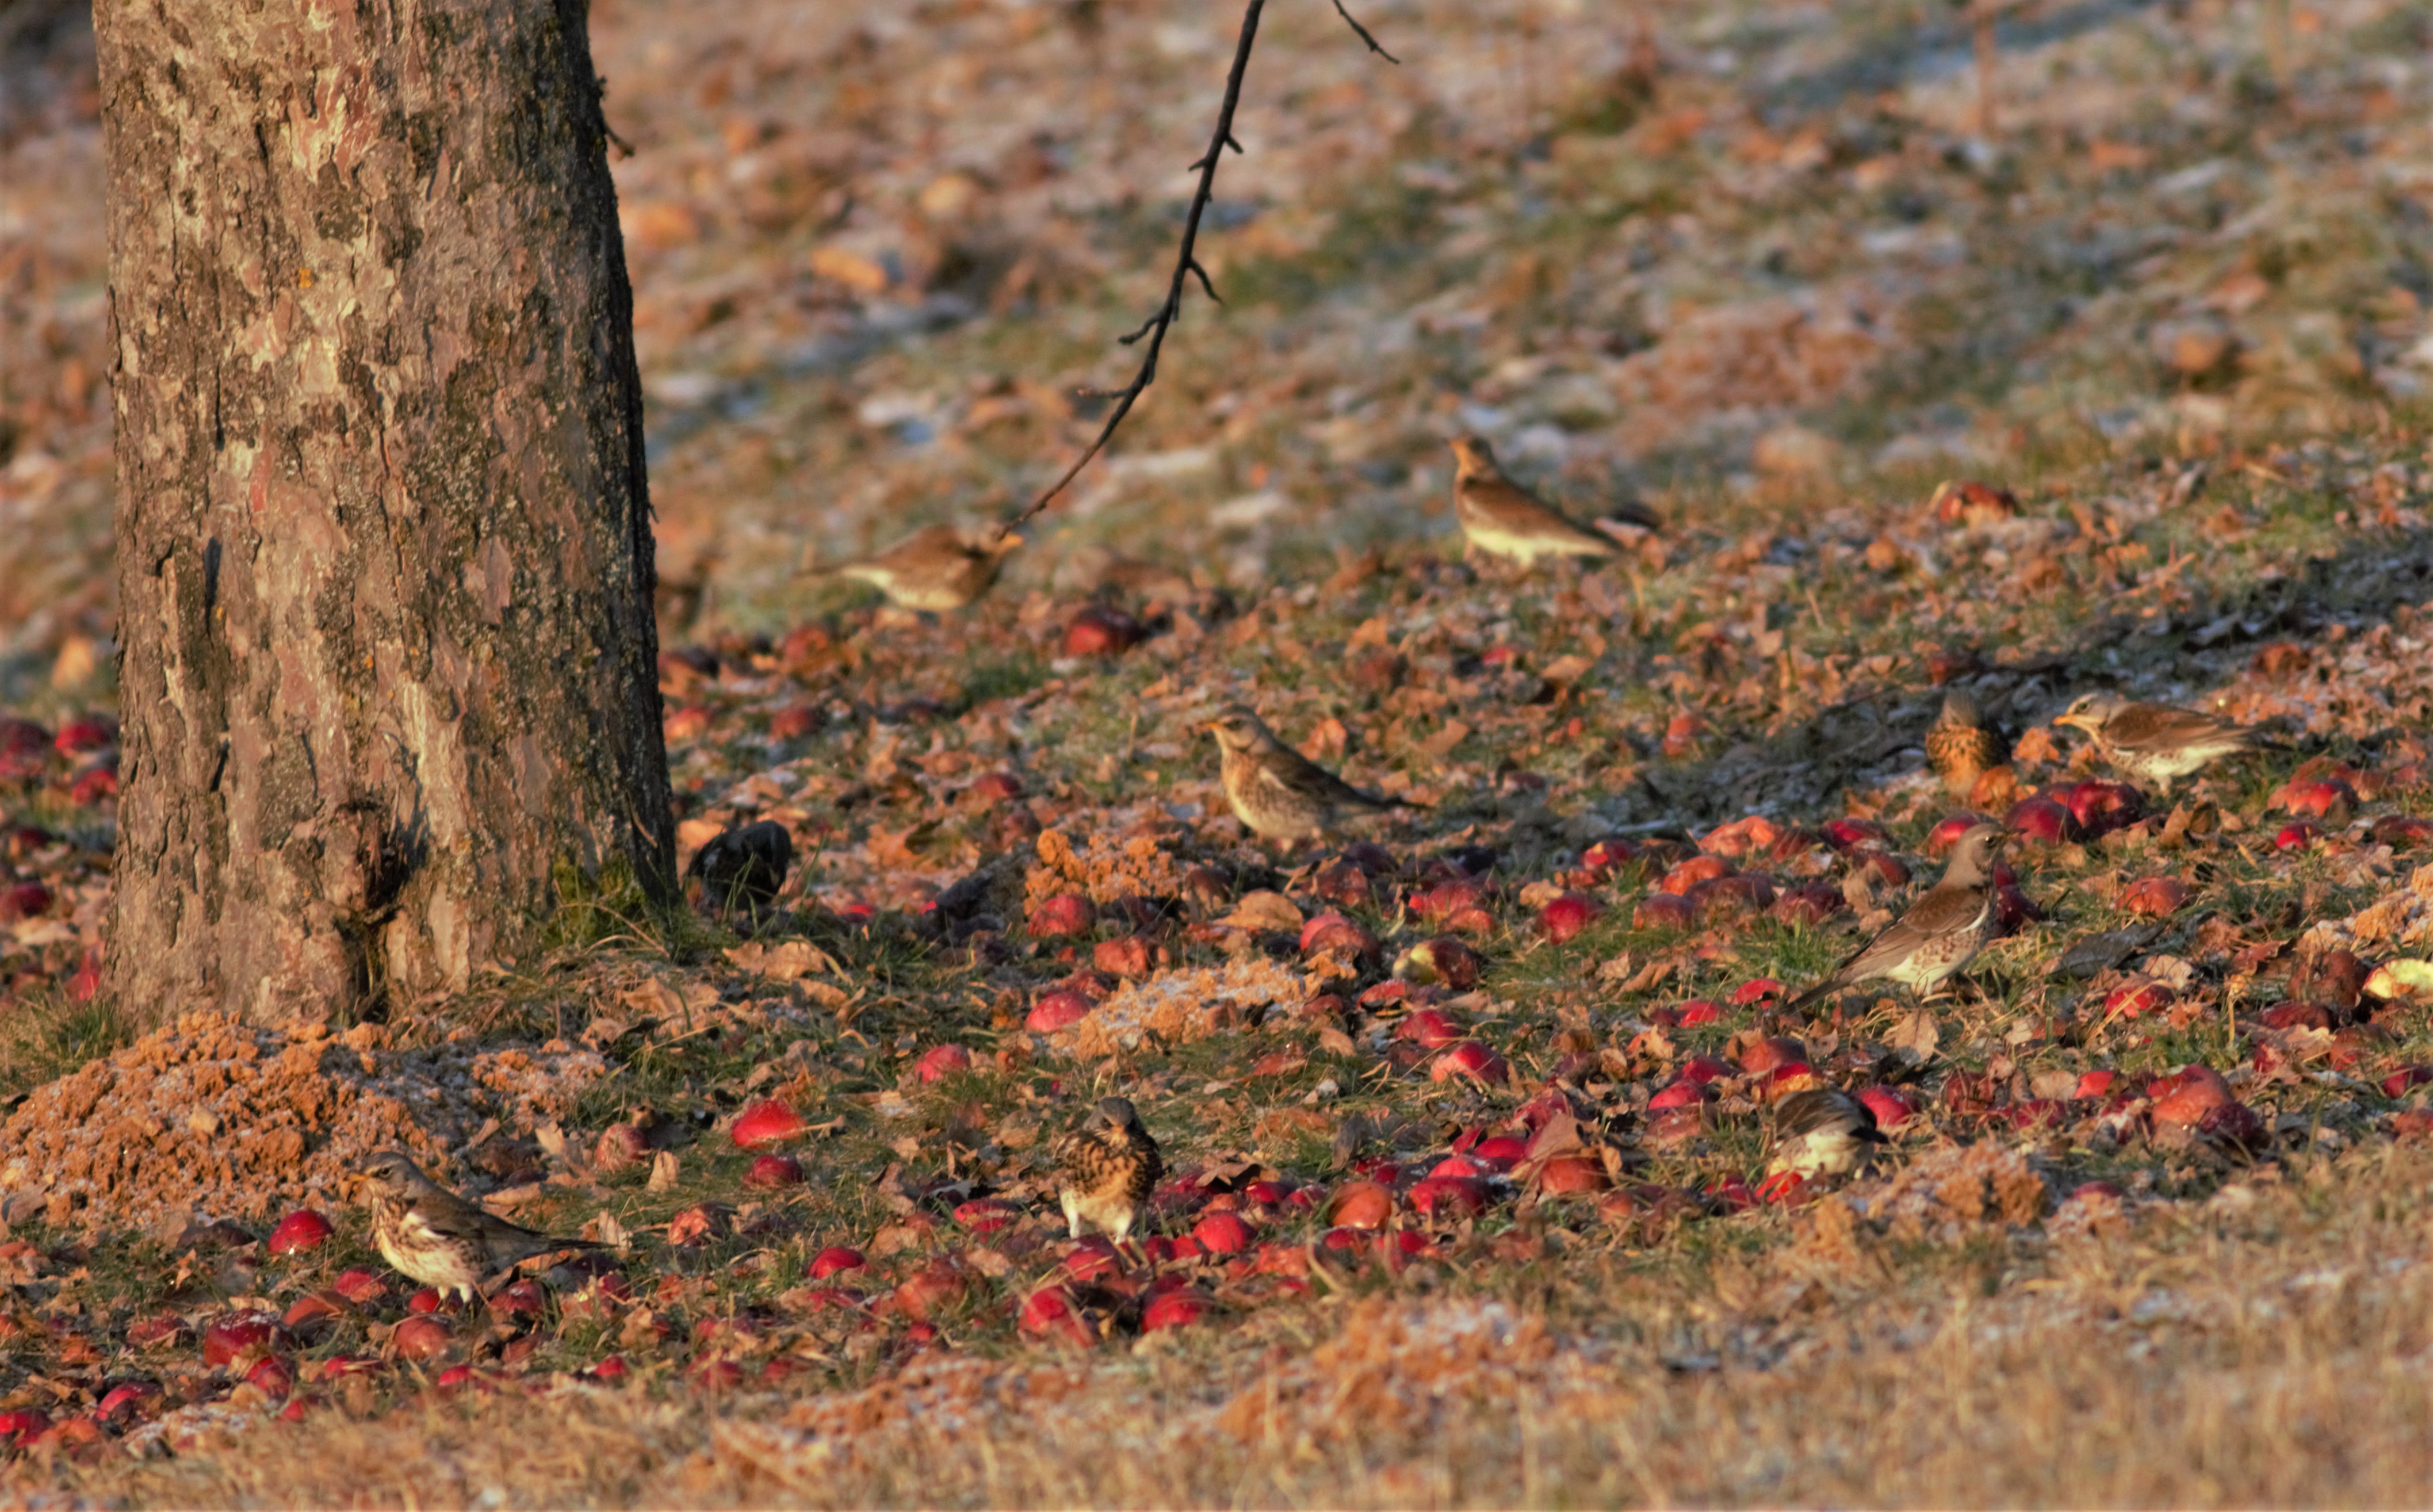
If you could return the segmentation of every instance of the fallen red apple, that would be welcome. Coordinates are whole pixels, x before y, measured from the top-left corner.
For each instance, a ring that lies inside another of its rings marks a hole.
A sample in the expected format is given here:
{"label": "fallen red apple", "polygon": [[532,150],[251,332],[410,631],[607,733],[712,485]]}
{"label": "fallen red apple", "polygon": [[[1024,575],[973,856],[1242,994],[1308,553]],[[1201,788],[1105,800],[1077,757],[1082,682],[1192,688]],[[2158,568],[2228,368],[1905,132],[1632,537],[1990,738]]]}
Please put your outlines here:
{"label": "fallen red apple", "polygon": [[1431,1068],[1431,1079],[1441,1082],[1457,1076],[1466,1076],[1490,1086],[1503,1084],[1507,1079],[1508,1067],[1502,1058],[1475,1041],[1465,1041],[1447,1049],[1437,1058]]}
{"label": "fallen red apple", "polygon": [[1029,933],[1038,939],[1063,938],[1085,935],[1095,926],[1097,909],[1088,898],[1073,893],[1063,893],[1045,898],[1030,913],[1026,924]]}
{"label": "fallen red apple", "polygon": [[1458,1043],[1465,1037],[1462,1028],[1441,1010],[1422,1008],[1411,1011],[1395,1026],[1395,1038],[1412,1042],[1429,1048],[1439,1048]]}
{"label": "fallen red apple", "polygon": [[868,1262],[862,1251],[850,1247],[833,1246],[823,1249],[814,1256],[808,1268],[808,1279],[823,1280],[846,1271],[866,1268]]}
{"label": "fallen red apple", "polygon": [[1676,1011],[1678,1027],[1691,1028],[1720,1022],[1723,1016],[1721,1008],[1711,1000],[1696,999],[1682,1004]]}
{"label": "fallen red apple", "polygon": [[1873,1085],[1862,1090],[1856,1096],[1875,1116],[1879,1130],[1889,1132],[1905,1125],[1918,1113],[1918,1102],[1908,1090],[1880,1085]]}
{"label": "fallen red apple", "polygon": [[1382,956],[1382,943],[1374,934],[1338,912],[1329,911],[1319,914],[1304,925],[1299,940],[1300,948],[1304,957],[1334,955],[1353,960],[1373,961]]}
{"label": "fallen red apple", "polygon": [[2280,793],[2279,807],[2292,814],[2324,819],[2335,824],[2345,824],[2358,801],[2356,792],[2349,783],[2339,778],[2323,778],[2288,784]]}
{"label": "fallen red apple", "polygon": [[1111,976],[1129,980],[1147,977],[1154,966],[1155,953],[1152,943],[1140,935],[1134,934],[1100,942],[1094,946],[1092,960],[1095,968]]}
{"label": "fallen red apple", "polygon": [[1580,854],[1579,866],[1601,880],[1631,863],[1638,854],[1636,846],[1625,838],[1608,837],[1591,843]]}
{"label": "fallen red apple", "polygon": [[400,1321],[390,1334],[390,1347],[399,1358],[410,1361],[426,1361],[446,1353],[452,1344],[451,1332],[446,1320],[428,1315],[417,1315]]}
{"label": "fallen red apple", "polygon": [[1821,833],[1826,844],[1836,850],[1845,852],[1867,848],[1881,848],[1890,845],[1890,838],[1882,826],[1870,820],[1846,817],[1829,821],[1822,826]]}
{"label": "fallen red apple", "polygon": [[1216,1212],[1204,1215],[1192,1231],[1191,1236],[1207,1254],[1225,1255],[1242,1253],[1252,1248],[1256,1242],[1255,1231],[1236,1213]]}
{"label": "fallen red apple", "polygon": [[1730,999],[1735,1006],[1744,1006],[1780,997],[1786,992],[1783,984],[1776,978],[1761,977],[1749,980],[1734,990]]}
{"label": "fallen red apple", "polygon": [[2295,821],[2280,827],[2274,835],[2273,843],[2276,849],[2285,852],[2310,848],[2321,841],[2322,833],[2320,827],[2310,821]]}
{"label": "fallen red apple", "polygon": [[1068,1286],[1058,1283],[1038,1288],[1026,1298],[1018,1315],[1018,1326],[1022,1332],[1086,1347],[1097,1344],[1097,1333],[1077,1303]]}
{"label": "fallen red apple", "polygon": [[1215,1305],[1214,1298],[1200,1288],[1185,1285],[1155,1295],[1143,1311],[1140,1327],[1144,1334],[1199,1322]]}
{"label": "fallen red apple", "polygon": [[287,1215],[273,1228],[267,1242],[268,1252],[279,1255],[305,1252],[317,1248],[332,1236],[333,1230],[326,1218],[314,1210],[300,1209]]}
{"label": "fallen red apple", "polygon": [[2162,1079],[2148,1088],[2148,1096],[2153,1099],[2153,1115],[2162,1122],[2183,1126],[2199,1124],[2209,1113],[2237,1101],[2220,1074],[2203,1064],[2191,1064],[2173,1076]]}
{"label": "fallen red apple", "polygon": [[1441,985],[1455,992],[1466,992],[1476,986],[1486,963],[1476,951],[1463,942],[1447,936],[1440,936],[1410,947],[1395,964],[1395,975],[1416,985]]}
{"label": "fallen red apple", "polygon": [[1784,924],[1811,927],[1824,924],[1848,906],[1841,890],[1827,882],[1813,881],[1792,885],[1780,892],[1769,911],[1770,916]]}
{"label": "fallen red apple", "polygon": [[1405,1196],[1414,1212],[1424,1218],[1447,1222],[1474,1217],[1484,1211],[1487,1204],[1487,1190],[1483,1181],[1472,1177],[1430,1177],[1415,1184]]}
{"label": "fallen red apple", "polygon": [[1738,1053],[1741,1069],[1754,1075],[1767,1074],[1786,1064],[1806,1062],[1808,1050],[1799,1041],[1785,1037],[1751,1037],[1741,1047]]}
{"label": "fallen red apple", "polygon": [[973,1062],[971,1054],[964,1046],[955,1044],[944,1044],[933,1047],[920,1058],[915,1068],[918,1080],[924,1084],[935,1083],[949,1076],[968,1073],[972,1069]]}
{"label": "fallen red apple", "polygon": [[387,1286],[375,1273],[360,1268],[349,1268],[340,1272],[332,1283],[332,1289],[350,1302],[362,1305],[380,1300],[387,1294]]}
{"label": "fallen red apple", "polygon": [[764,1190],[778,1189],[802,1184],[805,1172],[800,1162],[791,1155],[771,1153],[757,1156],[743,1179],[747,1186]]}
{"label": "fallen red apple", "polygon": [[2004,824],[2019,840],[2044,844],[2061,844],[2078,841],[2084,838],[2074,815],[2067,806],[2050,797],[2034,796],[2021,800],[2013,806],[2005,816]]}
{"label": "fallen red apple", "polygon": [[1772,879],[1760,873],[1739,873],[1696,883],[1684,896],[1701,925],[1746,918],[1766,911],[1777,898]]}
{"label": "fallen red apple", "polygon": [[1652,892],[1638,903],[1633,911],[1633,927],[1644,929],[1686,930],[1695,923],[1694,909],[1687,898],[1672,892]]}
{"label": "fallen red apple", "polygon": [[1610,1185],[1610,1178],[1602,1160],[1587,1151],[1574,1150],[1551,1156],[1538,1167],[1538,1182],[1543,1192],[1564,1195],[1604,1191]]}
{"label": "fallen red apple", "polygon": [[1004,1199],[993,1198],[978,1198],[961,1202],[954,1209],[953,1217],[961,1227],[976,1232],[991,1232],[1010,1226],[1020,1217],[1019,1210]]}
{"label": "fallen red apple", "polygon": [[2141,977],[2131,979],[2106,993],[2103,1006],[2106,1017],[2135,1018],[2167,1010],[2176,998],[2171,989],[2162,982]]}
{"label": "fallen red apple", "polygon": [[1079,612],[1069,623],[1063,638],[1063,653],[1069,656],[1118,654],[1143,639],[1147,632],[1139,622],[1122,611],[1101,605],[1089,605]]}
{"label": "fallen red apple", "polygon": [[1062,1029],[1080,1022],[1090,1014],[1094,1006],[1089,998],[1078,992],[1059,989],[1042,994],[1035,1001],[1025,1020],[1025,1029],[1036,1033],[1047,1033]]}
{"label": "fallen red apple", "polygon": [[1928,856],[1939,856],[1949,850],[1967,830],[1987,821],[1984,816],[1972,811],[1963,810],[1942,820],[1930,831],[1923,847]]}
{"label": "fallen red apple", "polygon": [[1722,857],[1710,854],[1699,854],[1678,863],[1666,873],[1653,891],[1659,892],[1686,895],[1692,888],[1699,884],[1732,875],[1736,869],[1731,861]]}
{"label": "fallen red apple", "polygon": [[2118,901],[2119,907],[2130,913],[2150,917],[2164,917],[2175,912],[2185,906],[2191,895],[2189,888],[2174,876],[2151,876],[2135,881],[2122,890]]}
{"label": "fallen red apple", "polygon": [[2304,1002],[2283,1002],[2266,1011],[2261,1016],[2262,1023],[2269,1028],[2283,1031],[2304,1029],[2329,1032],[2336,1027],[2336,1018],[2332,1011],[2322,1005]]}
{"label": "fallen red apple", "polygon": [[1353,1181],[1337,1187],[1325,1210],[1325,1221],[1337,1229],[1372,1230],[1383,1227],[1391,1217],[1395,1207],[1394,1196],[1387,1187],[1374,1181]]}
{"label": "fallen red apple", "polygon": [[292,1392],[296,1382],[293,1366],[280,1355],[264,1355],[247,1371],[246,1381],[275,1401],[284,1401]]}
{"label": "fallen red apple", "polygon": [[281,1341],[281,1333],[277,1317],[265,1312],[244,1311],[223,1315],[206,1327],[202,1342],[202,1356],[207,1367],[224,1367],[244,1358],[270,1351]]}
{"label": "fallen red apple", "polygon": [[1651,1096],[1648,1106],[1651,1113],[1701,1104],[1709,1095],[1704,1083],[1684,1079],[1675,1081],[1660,1089]]}
{"label": "fallen red apple", "polygon": [[921,1321],[931,1321],[962,1300],[969,1289],[969,1281],[960,1265],[950,1257],[940,1257],[899,1285],[893,1294],[896,1308],[908,1317]]}
{"label": "fallen red apple", "polygon": [[1472,1161],[1498,1174],[1507,1172],[1527,1155],[1527,1146],[1523,1141],[1509,1135],[1497,1135],[1479,1140],[1468,1153]]}
{"label": "fallen red apple", "polygon": [[2433,1080],[2433,1068],[2419,1064],[2407,1066],[2383,1079],[2380,1087],[2386,1096],[2395,1098],[2405,1096],[2410,1089]]}
{"label": "fallen red apple", "polygon": [[0,1442],[12,1442],[32,1437],[41,1434],[50,1426],[50,1419],[46,1413],[35,1408],[0,1410]]}
{"label": "fallen red apple", "polygon": [[1485,909],[1489,902],[1489,891],[1476,880],[1450,880],[1414,893],[1406,902],[1406,909],[1424,924],[1440,925],[1459,915]]}
{"label": "fallen red apple", "polygon": [[767,1099],[749,1106],[738,1116],[731,1130],[732,1142],[743,1149],[756,1149],[800,1137],[808,1126],[792,1108],[781,1100]]}
{"label": "fallen red apple", "polygon": [[1679,1079],[1700,1084],[1727,1078],[1736,1073],[1732,1063],[1715,1056],[1702,1054],[1687,1059],[1679,1069]]}
{"label": "fallen red apple", "polygon": [[2066,805],[2086,837],[2097,838],[2135,823],[2145,812],[2144,797],[2134,788],[2122,783],[2092,778],[2056,790],[2052,795]]}
{"label": "fallen red apple", "polygon": [[1606,910],[1601,903],[1581,893],[1567,892],[1549,902],[1540,913],[1540,929],[1549,941],[1557,943],[1566,943],[1581,933]]}
{"label": "fallen red apple", "polygon": [[50,889],[41,882],[33,880],[24,880],[0,886],[0,923],[45,916],[52,909],[56,898]]}

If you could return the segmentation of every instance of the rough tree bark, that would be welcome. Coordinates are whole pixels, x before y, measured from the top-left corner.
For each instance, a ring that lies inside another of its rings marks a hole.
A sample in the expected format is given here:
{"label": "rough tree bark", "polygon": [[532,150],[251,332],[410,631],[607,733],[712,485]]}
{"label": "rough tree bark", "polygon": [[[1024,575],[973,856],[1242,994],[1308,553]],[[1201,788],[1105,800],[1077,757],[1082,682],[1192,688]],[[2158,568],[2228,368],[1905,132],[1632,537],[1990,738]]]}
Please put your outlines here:
{"label": "rough tree bark", "polygon": [[651,614],[654,564],[627,280],[582,0],[100,0],[96,17],[108,178],[125,774],[106,980],[139,1012],[219,1005],[262,1020],[464,986],[476,965],[534,945],[568,879],[665,895],[672,846]]}

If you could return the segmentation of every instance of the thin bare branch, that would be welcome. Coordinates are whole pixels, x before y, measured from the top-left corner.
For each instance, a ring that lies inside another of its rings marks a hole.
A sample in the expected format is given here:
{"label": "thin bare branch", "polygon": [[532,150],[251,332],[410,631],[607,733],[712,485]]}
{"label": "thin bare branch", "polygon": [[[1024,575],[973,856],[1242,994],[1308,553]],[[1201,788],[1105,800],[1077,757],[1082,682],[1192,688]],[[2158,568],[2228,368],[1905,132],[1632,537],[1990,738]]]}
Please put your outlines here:
{"label": "thin bare branch", "polygon": [[[1189,166],[1199,177],[1188,208],[1173,274],[1163,305],[1140,328],[1118,339],[1125,346],[1147,342],[1140,367],[1129,384],[1117,391],[1084,391],[1091,397],[1112,397],[1115,402],[1096,437],[1079,458],[1043,493],[1005,525],[1007,530],[1018,529],[1045,510],[1107,446],[1142,394],[1153,382],[1164,340],[1180,315],[1186,286],[1195,280],[1213,301],[1222,303],[1204,266],[1196,258],[1195,249],[1204,212],[1212,200],[1217,166],[1227,147],[1239,154],[1244,149],[1232,131],[1265,0],[1247,0],[1220,110],[1205,154]],[[1398,63],[1362,28],[1336,0],[1336,8],[1373,51]]]}
{"label": "thin bare branch", "polygon": [[1335,8],[1345,22],[1351,26],[1373,54],[1385,58],[1388,62],[1399,66],[1400,59],[1381,46],[1375,39],[1345,8],[1341,0],[1334,0]]}

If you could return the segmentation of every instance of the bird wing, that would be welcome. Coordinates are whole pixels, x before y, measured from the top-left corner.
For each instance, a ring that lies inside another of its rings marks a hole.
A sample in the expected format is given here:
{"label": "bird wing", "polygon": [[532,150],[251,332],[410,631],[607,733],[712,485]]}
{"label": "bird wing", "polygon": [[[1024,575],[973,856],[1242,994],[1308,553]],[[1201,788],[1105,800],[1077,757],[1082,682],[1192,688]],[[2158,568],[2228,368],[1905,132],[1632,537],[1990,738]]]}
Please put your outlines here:
{"label": "bird wing", "polygon": [[1834,975],[1844,981],[1860,979],[1899,963],[1926,942],[1976,926],[1991,904],[1987,894],[1975,888],[1934,888],[1919,899],[1903,915],[1844,962]]}
{"label": "bird wing", "polygon": [[1353,787],[1336,774],[1294,751],[1282,747],[1261,754],[1255,764],[1255,779],[1284,793],[1330,804],[1375,807],[1387,807],[1387,800]]}
{"label": "bird wing", "polygon": [[2156,705],[2133,705],[2107,722],[2102,735],[2115,748],[2134,753],[2155,754],[2207,747],[2234,749],[2249,742],[2249,732],[2242,727],[2203,712]]}
{"label": "bird wing", "polygon": [[1492,528],[1512,533],[1568,539],[1610,551],[1610,541],[1582,529],[1572,520],[1517,485],[1499,478],[1478,478],[1463,484],[1455,499],[1462,513]]}

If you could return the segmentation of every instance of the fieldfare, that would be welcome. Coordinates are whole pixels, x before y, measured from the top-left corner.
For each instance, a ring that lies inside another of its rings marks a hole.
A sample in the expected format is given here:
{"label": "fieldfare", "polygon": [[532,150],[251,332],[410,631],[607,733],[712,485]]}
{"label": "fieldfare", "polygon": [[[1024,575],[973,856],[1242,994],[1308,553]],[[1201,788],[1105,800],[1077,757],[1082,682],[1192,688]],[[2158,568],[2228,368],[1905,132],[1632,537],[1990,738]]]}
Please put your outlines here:
{"label": "fieldfare", "polygon": [[1080,1128],[1059,1140],[1053,1150],[1059,1197],[1071,1239],[1080,1239],[1085,1224],[1096,1228],[1120,1246],[1138,1223],[1146,1202],[1165,1171],[1159,1150],[1130,1100],[1111,1096],[1098,1100]]}
{"label": "fieldfare", "polygon": [[523,1261],[553,1250],[595,1249],[591,1242],[543,1235],[493,1215],[435,1183],[401,1151],[388,1149],[371,1157],[365,1169],[376,1247],[384,1259],[402,1275],[468,1303],[489,1279]]}
{"label": "fieldfare", "polygon": [[1218,713],[1208,725],[1220,745],[1222,784],[1232,808],[1245,825],[1261,838],[1289,840],[1316,838],[1333,825],[1340,810],[1370,812],[1421,806],[1398,797],[1376,794],[1353,787],[1279,740],[1252,710],[1235,705]]}
{"label": "fieldfare", "polygon": [[2055,722],[2084,731],[2111,765],[2166,793],[2176,779],[2193,773],[2221,756],[2254,749],[2260,743],[2254,731],[2210,714],[2164,705],[2127,701],[2109,692],[2082,695]]}
{"label": "fieldfare", "polygon": [[[1542,555],[1603,557],[1618,553],[1616,541],[1578,525],[1513,483],[1504,474],[1485,438],[1469,434],[1451,441],[1457,462],[1455,496],[1456,517],[1470,546],[1489,553],[1516,558],[1526,568]],[[1652,530],[1659,525],[1655,516],[1634,503],[1616,507],[1611,518],[1620,522]]]}
{"label": "fieldfare", "polygon": [[1982,822],[1960,836],[1942,878],[1891,925],[1837,966],[1833,973],[1788,1005],[1794,1011],[1831,992],[1869,980],[1889,979],[1929,995],[1970,962],[1993,937],[1999,917],[1998,891],[1992,875],[1993,858],[2007,832],[1997,824]]}

